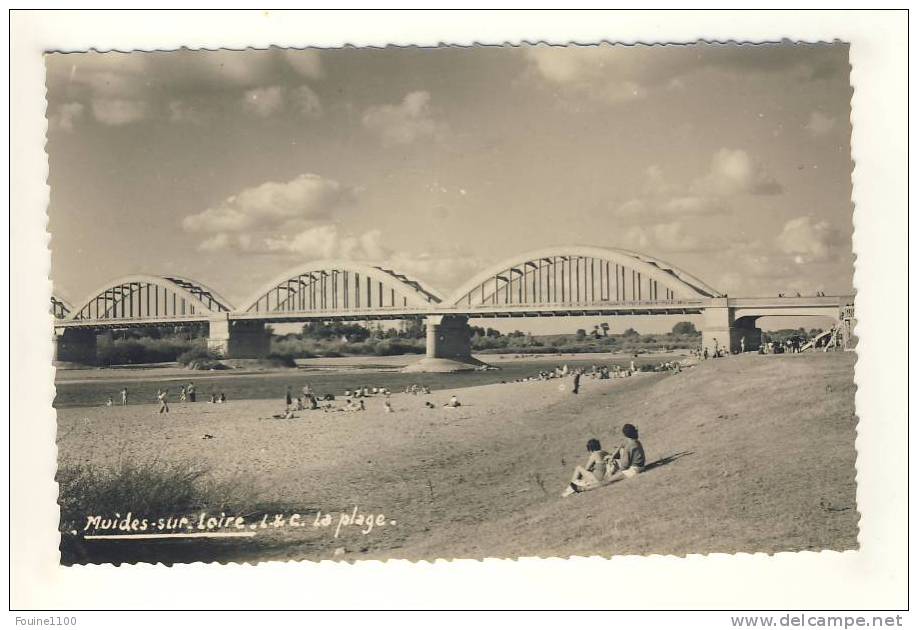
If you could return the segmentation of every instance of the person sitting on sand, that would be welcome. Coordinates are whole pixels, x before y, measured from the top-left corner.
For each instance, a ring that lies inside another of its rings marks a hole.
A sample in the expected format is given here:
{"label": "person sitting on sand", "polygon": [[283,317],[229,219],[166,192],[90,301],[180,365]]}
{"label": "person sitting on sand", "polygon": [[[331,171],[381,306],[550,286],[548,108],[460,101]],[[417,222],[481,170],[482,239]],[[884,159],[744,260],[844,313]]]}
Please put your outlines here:
{"label": "person sitting on sand", "polygon": [[435,408],[435,405],[429,401],[425,401],[425,407],[431,409]]}
{"label": "person sitting on sand", "polygon": [[114,403],[113,402],[113,398],[110,396],[109,396],[106,401],[105,405],[108,407],[112,407]]}
{"label": "person sitting on sand", "polygon": [[384,408],[386,413],[394,413],[390,400],[386,399],[384,403]]}
{"label": "person sitting on sand", "polygon": [[303,398],[301,397],[297,397],[296,400],[296,411],[300,411],[304,410]]}
{"label": "person sitting on sand", "polygon": [[607,472],[607,465],[606,460],[608,453],[602,450],[600,442],[595,438],[591,438],[587,443],[586,447],[589,455],[586,466],[577,466],[568,487],[562,492],[562,497],[566,497],[575,493],[598,487],[604,483]]}
{"label": "person sitting on sand", "polygon": [[625,438],[625,442],[611,457],[612,467],[608,481],[612,482],[627,478],[631,478],[644,471],[646,464],[646,458],[642,443],[639,439],[638,429],[633,424],[625,424],[622,428],[622,432]]}
{"label": "person sitting on sand", "polygon": [[219,402],[222,403],[226,403],[227,399],[225,392],[221,391],[219,397]]}
{"label": "person sitting on sand", "polygon": [[443,405],[444,407],[455,408],[462,406],[456,395],[452,395],[448,402]]}
{"label": "person sitting on sand", "polygon": [[210,395],[209,402],[211,404],[215,404],[216,402],[216,397],[215,393],[212,392]]}

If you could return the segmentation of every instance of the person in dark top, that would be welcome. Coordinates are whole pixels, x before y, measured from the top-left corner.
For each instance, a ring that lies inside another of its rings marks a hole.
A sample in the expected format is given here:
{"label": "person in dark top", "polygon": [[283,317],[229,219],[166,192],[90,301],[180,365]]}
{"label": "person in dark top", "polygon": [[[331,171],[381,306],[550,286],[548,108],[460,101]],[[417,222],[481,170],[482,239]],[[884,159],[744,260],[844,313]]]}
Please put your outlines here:
{"label": "person in dark top", "polygon": [[581,372],[579,370],[574,373],[573,380],[573,385],[572,394],[579,394],[579,389],[581,376]]}
{"label": "person in dark top", "polygon": [[643,446],[640,440],[637,428],[631,424],[626,424],[621,428],[625,439],[624,443],[612,457],[615,469],[607,481],[611,482],[627,478],[631,478],[644,471],[646,464],[646,458]]}

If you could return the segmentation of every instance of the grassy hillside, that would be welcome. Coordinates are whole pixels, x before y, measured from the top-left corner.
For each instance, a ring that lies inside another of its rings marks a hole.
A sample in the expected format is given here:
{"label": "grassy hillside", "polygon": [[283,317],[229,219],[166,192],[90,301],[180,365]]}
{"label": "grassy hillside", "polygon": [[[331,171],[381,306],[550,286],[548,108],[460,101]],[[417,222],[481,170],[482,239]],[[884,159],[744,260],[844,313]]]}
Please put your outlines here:
{"label": "grassy hillside", "polygon": [[[475,491],[450,499],[460,519],[477,522],[475,526],[448,527],[403,550],[407,556],[486,556],[732,553],[856,548],[858,514],[855,503],[855,435],[853,353],[815,354],[771,357],[751,356],[710,361],[679,375],[636,381],[626,391],[588,396],[556,406],[528,420],[531,431],[494,447],[503,461],[516,462],[502,479],[489,456],[495,481],[478,483]],[[650,461],[659,463],[640,477],[566,499],[556,498],[574,462],[583,459],[587,437],[605,438],[626,421],[638,425]],[[541,474],[545,492],[532,482]]]}

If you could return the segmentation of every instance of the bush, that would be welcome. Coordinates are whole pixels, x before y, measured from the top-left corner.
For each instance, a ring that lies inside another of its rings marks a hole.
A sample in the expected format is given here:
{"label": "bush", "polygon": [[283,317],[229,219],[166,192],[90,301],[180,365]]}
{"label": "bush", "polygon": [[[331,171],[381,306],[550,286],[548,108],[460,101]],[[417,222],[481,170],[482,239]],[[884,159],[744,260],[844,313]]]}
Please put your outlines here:
{"label": "bush", "polygon": [[[257,509],[255,490],[250,482],[233,481],[217,482],[210,477],[206,469],[195,463],[181,461],[171,462],[153,459],[142,461],[120,461],[110,468],[91,464],[64,465],[58,471],[61,541],[61,562],[66,565],[80,562],[169,561],[169,553],[178,557],[177,561],[189,562],[189,547],[170,548],[163,545],[145,547],[143,541],[120,541],[107,545],[97,541],[88,544],[81,538],[90,516],[98,516],[104,519],[121,519],[131,512],[131,518],[148,519],[154,522],[159,518],[175,516],[190,516],[201,510],[217,514],[223,512],[247,516]],[[202,553],[210,553],[201,545]]]}
{"label": "bush", "polygon": [[102,336],[97,347],[97,362],[101,365],[124,365],[169,362],[176,361],[179,356],[193,348],[203,345],[202,340],[193,340],[179,337],[159,338],[145,337],[109,340]]}
{"label": "bush", "polygon": [[251,508],[253,503],[250,491],[243,491],[239,483],[215,483],[207,474],[207,470],[198,464],[184,461],[170,462],[153,459],[146,461],[120,461],[110,468],[88,464],[62,465],[57,474],[62,531],[83,530],[87,515],[113,516],[116,512],[123,516],[129,509],[136,515],[154,517],[188,513],[205,508],[211,511],[231,511],[240,512]]}
{"label": "bush", "polygon": [[200,370],[219,369],[223,367],[219,360],[220,356],[202,344],[200,344],[191,348],[177,357],[176,361],[180,364],[190,369]]}

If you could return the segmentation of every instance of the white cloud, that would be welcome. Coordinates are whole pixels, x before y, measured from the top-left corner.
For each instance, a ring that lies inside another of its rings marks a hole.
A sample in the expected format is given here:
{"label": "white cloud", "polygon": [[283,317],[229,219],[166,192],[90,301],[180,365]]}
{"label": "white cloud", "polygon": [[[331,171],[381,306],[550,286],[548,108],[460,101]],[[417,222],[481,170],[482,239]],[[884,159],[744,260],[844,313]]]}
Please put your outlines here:
{"label": "white cloud", "polygon": [[265,253],[286,254],[294,254],[299,259],[311,260],[324,259],[338,259],[360,261],[381,261],[387,257],[388,253],[381,245],[381,231],[372,230],[360,235],[342,234],[336,224],[326,224],[308,228],[292,235],[271,236],[264,239],[260,247]]}
{"label": "white cloud", "polygon": [[389,104],[372,106],[365,111],[362,120],[364,127],[378,135],[385,145],[407,144],[440,134],[443,127],[432,118],[429,105],[430,95],[427,91],[416,91],[407,94],[399,104],[393,105]]}
{"label": "white cloud", "polygon": [[813,262],[823,262],[831,260],[841,253],[837,250],[843,241],[840,232],[826,221],[815,221],[811,216],[803,216],[788,221],[776,239],[776,243],[781,251],[792,256],[796,264],[807,264]]}
{"label": "white cloud", "polygon": [[[52,54],[47,57],[48,84],[61,92],[66,100],[94,103],[93,110],[99,110],[98,119],[106,124],[123,125],[140,121],[155,115],[163,116],[174,122],[189,122],[185,117],[175,115],[169,102],[189,95],[229,89],[242,91],[264,89],[258,87],[284,85],[294,75],[317,81],[325,75],[318,51],[286,51],[271,49],[262,51],[187,51],[144,53],[96,53]],[[320,111],[314,92],[289,88],[296,109],[310,116]],[[269,103],[250,107],[254,114],[269,115],[271,97],[278,101],[277,94],[266,94]]]}
{"label": "white cloud", "polygon": [[624,218],[653,217],[663,218],[668,217],[699,216],[723,213],[727,209],[722,199],[716,197],[697,194],[687,194],[684,187],[670,185],[662,169],[654,164],[645,170],[640,196],[625,201],[616,210],[616,214]]}
{"label": "white cloud", "polygon": [[781,72],[801,80],[812,80],[818,77],[825,78],[847,67],[847,61],[835,47],[793,47],[787,46],[757,47],[698,45],[690,47],[691,54],[682,46],[615,45],[579,46],[551,46],[543,45],[523,47],[523,53],[528,63],[528,73],[556,89],[562,95],[575,99],[588,98],[597,102],[614,103],[645,98],[651,94],[683,89],[692,74],[708,70],[744,77],[759,73]]}
{"label": "white cloud", "polygon": [[303,85],[291,91],[290,98],[291,103],[297,112],[309,118],[318,118],[322,116],[323,110],[321,102],[318,96],[309,86]]}
{"label": "white cloud", "polygon": [[324,76],[324,72],[319,51],[313,49],[301,50],[294,50],[290,49],[283,52],[287,62],[296,72],[305,77],[313,80],[320,79]]}
{"label": "white cloud", "polygon": [[652,226],[652,232],[653,240],[656,247],[663,251],[680,252],[695,252],[715,248],[716,244],[706,243],[695,234],[688,232],[684,224],[680,222],[671,222]]}
{"label": "white cloud", "polygon": [[285,105],[285,88],[278,86],[263,87],[255,88],[246,91],[243,96],[243,108],[249,113],[261,117],[268,117],[282,110]]}
{"label": "white cloud", "polygon": [[715,153],[708,173],[692,184],[691,189],[695,194],[722,197],[742,195],[772,195],[782,193],[782,186],[762,166],[755,162],[747,152],[741,149],[722,148]]}
{"label": "white cloud", "polygon": [[323,111],[319,97],[310,87],[303,85],[293,89],[282,86],[270,86],[254,88],[246,91],[242,97],[244,111],[264,119],[289,109],[310,118],[320,118]]}
{"label": "white cloud", "polygon": [[92,101],[92,108],[93,114],[97,121],[110,126],[120,126],[146,119],[148,113],[148,107],[146,102],[137,100],[123,99],[97,99]]}
{"label": "white cloud", "polygon": [[269,231],[276,229],[284,231],[301,227],[306,222],[328,219],[334,211],[350,203],[353,198],[353,191],[337,182],[314,174],[303,174],[288,182],[268,182],[246,189],[224,200],[221,204],[185,218],[182,225],[189,232],[226,232]]}
{"label": "white cloud", "polygon": [[817,137],[827,135],[834,127],[836,122],[835,118],[826,115],[818,111],[812,112],[808,121],[804,128],[812,135]]}
{"label": "white cloud", "polygon": [[718,250],[722,244],[720,239],[703,238],[686,223],[679,221],[667,222],[633,226],[624,231],[617,240],[619,244],[629,250],[689,253]]}
{"label": "white cloud", "polygon": [[49,117],[49,127],[53,130],[73,131],[74,123],[84,117],[85,106],[78,102],[63,103],[57,108],[56,112]]}
{"label": "white cloud", "polygon": [[390,254],[385,260],[389,267],[419,281],[424,285],[439,290],[443,295],[448,294],[463,283],[486,267],[488,262],[475,256],[468,255],[456,250],[435,253],[426,252],[417,254],[401,253]]}

